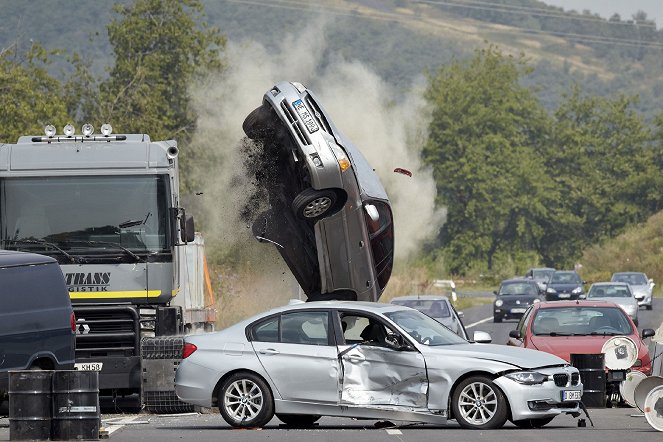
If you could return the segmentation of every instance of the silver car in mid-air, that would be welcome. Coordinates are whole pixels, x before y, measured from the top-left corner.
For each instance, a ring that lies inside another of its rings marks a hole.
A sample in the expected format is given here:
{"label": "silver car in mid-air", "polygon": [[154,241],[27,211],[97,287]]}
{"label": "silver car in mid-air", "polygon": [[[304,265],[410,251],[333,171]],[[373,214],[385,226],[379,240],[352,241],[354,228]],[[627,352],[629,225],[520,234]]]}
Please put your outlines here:
{"label": "silver car in mid-air", "polygon": [[655,284],[652,279],[648,278],[646,274],[641,272],[617,272],[612,275],[611,282],[624,282],[630,285],[633,293],[638,302],[639,307],[644,305],[647,310],[652,310],[652,294]]}
{"label": "silver car in mid-air", "polygon": [[265,93],[262,105],[248,115],[243,124],[244,133],[258,146],[257,151],[247,156],[250,170],[254,172],[256,185],[265,193],[268,209],[255,216],[252,231],[257,240],[274,244],[310,300],[342,299],[347,300],[378,301],[391,275],[394,250],[394,232],[392,212],[388,197],[376,173],[358,149],[339,131],[312,92],[297,82],[280,82]]}
{"label": "silver car in mid-air", "polygon": [[601,300],[614,303],[620,306],[631,318],[636,326],[638,325],[638,302],[633,293],[629,284],[621,282],[598,282],[591,285],[586,297],[591,300]]}
{"label": "silver car in mid-air", "polygon": [[310,426],[323,415],[378,420],[384,419],[442,424],[453,418],[464,428],[484,429],[499,428],[508,420],[521,427],[541,427],[563,412],[578,416],[583,387],[577,369],[558,357],[544,352],[500,345],[471,343],[459,337],[437,321],[414,309],[390,304],[343,301],[321,301],[295,304],[274,309],[240,322],[222,331],[207,334],[186,336],[181,361],[176,372],[175,387],[177,395],[182,401],[205,407],[218,406],[223,419],[233,427],[262,427],[268,424],[274,415],[289,426]]}

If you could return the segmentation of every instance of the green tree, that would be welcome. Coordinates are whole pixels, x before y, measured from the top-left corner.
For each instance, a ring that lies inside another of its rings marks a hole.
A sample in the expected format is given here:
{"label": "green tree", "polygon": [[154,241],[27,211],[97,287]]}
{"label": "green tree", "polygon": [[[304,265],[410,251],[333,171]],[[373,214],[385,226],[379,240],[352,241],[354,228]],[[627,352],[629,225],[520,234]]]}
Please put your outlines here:
{"label": "green tree", "polygon": [[219,54],[225,45],[225,39],[216,28],[209,27],[203,20],[201,3],[197,0],[137,0],[131,4],[115,4],[114,11],[120,16],[113,19],[108,26],[109,39],[114,51],[116,59],[109,78],[100,84],[101,98],[101,116],[120,131],[128,133],[149,133],[154,139],[166,139],[175,138],[185,145],[195,126],[196,118],[190,106],[189,85],[200,74],[222,69],[223,64]]}
{"label": "green tree", "polygon": [[429,76],[429,83],[425,96],[432,108],[432,121],[429,128],[429,136],[423,152],[424,160],[433,167],[440,204],[448,208],[447,220],[441,232],[441,243],[447,252],[450,269],[453,273],[463,272],[476,261],[484,263],[485,269],[492,270],[496,255],[512,255],[534,248],[534,239],[542,233],[535,220],[546,217],[547,208],[542,199],[547,192],[547,181],[540,178],[543,165],[539,152],[543,149],[541,145],[547,137],[549,118],[530,90],[519,84],[520,77],[531,71],[524,59],[507,56],[493,46],[477,52],[473,59],[440,68],[435,74]]}
{"label": "green tree", "polygon": [[62,125],[69,120],[65,104],[62,99],[62,87],[59,81],[50,76],[46,69],[49,53],[40,44],[34,43],[25,54],[19,52],[16,44],[0,50],[0,142],[15,143],[19,136],[29,134],[38,135],[42,134],[45,124]]}

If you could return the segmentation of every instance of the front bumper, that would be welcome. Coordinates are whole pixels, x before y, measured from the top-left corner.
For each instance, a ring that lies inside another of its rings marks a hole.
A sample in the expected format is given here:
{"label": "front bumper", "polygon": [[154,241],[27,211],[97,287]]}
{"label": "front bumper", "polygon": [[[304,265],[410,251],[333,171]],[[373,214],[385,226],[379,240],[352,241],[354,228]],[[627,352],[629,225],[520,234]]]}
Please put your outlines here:
{"label": "front bumper", "polygon": [[578,372],[575,368],[569,366],[547,369],[535,370],[541,373],[549,375],[551,379],[541,384],[533,385],[524,385],[503,376],[494,380],[495,384],[499,386],[508,399],[511,409],[512,420],[534,419],[552,417],[562,414],[580,413],[580,401],[562,401],[562,391],[578,391],[582,393],[583,387],[581,382],[576,385],[567,384],[561,387],[556,385],[552,378],[553,373],[567,373],[570,380],[572,372]]}

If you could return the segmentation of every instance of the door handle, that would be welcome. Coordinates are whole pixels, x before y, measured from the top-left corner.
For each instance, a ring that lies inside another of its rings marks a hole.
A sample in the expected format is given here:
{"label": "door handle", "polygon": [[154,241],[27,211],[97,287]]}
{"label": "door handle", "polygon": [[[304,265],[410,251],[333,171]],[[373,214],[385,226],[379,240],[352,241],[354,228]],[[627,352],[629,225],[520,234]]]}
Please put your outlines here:
{"label": "door handle", "polygon": [[265,355],[275,355],[280,353],[279,351],[274,349],[269,348],[267,349],[263,349],[259,350],[259,353]]}

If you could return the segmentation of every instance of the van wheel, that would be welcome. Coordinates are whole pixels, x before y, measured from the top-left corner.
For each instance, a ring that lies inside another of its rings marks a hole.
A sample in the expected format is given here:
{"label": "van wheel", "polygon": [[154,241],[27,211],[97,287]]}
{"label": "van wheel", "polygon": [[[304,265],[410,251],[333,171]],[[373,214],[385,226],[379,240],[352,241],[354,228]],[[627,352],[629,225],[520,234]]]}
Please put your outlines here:
{"label": "van wheel", "polygon": [[219,392],[218,399],[219,411],[226,422],[233,427],[241,428],[262,427],[268,423],[274,415],[274,405],[273,398],[270,388],[262,378],[250,372],[238,372],[226,379]]}
{"label": "van wheel", "polygon": [[454,416],[461,427],[471,429],[494,429],[502,427],[508,418],[508,403],[505,396],[489,377],[480,375],[469,377],[458,384],[453,393],[451,406]]}
{"label": "van wheel", "polygon": [[292,209],[299,218],[310,220],[318,220],[330,215],[338,209],[337,205],[338,197],[337,193],[331,190],[318,190],[311,188],[307,188],[295,197],[292,203]]}

